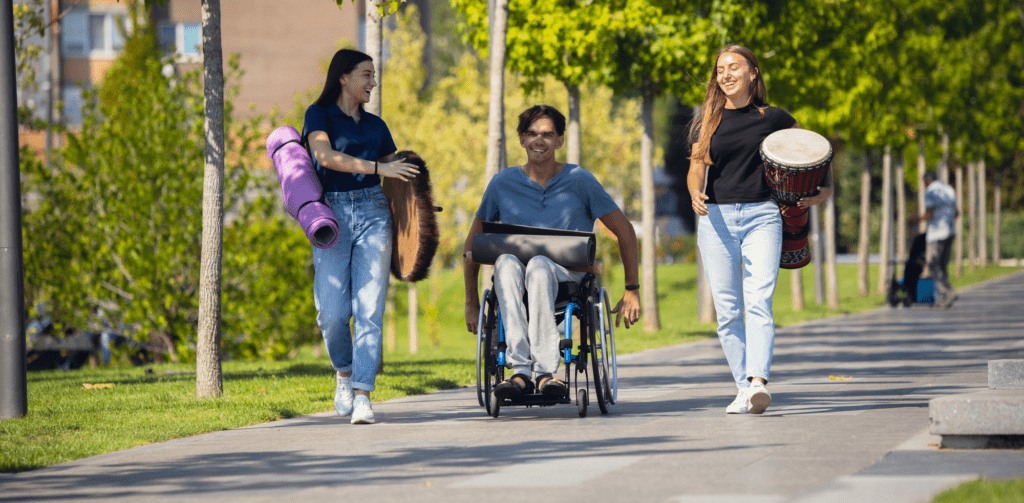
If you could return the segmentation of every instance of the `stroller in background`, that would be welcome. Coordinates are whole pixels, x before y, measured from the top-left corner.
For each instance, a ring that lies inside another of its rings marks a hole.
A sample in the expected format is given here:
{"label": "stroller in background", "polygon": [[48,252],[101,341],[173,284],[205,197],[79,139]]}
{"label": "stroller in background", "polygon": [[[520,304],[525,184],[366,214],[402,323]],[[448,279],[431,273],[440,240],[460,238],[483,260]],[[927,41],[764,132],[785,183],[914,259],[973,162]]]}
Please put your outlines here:
{"label": "stroller in background", "polygon": [[893,271],[893,277],[891,281],[887,296],[888,303],[893,307],[903,304],[906,308],[915,303],[934,304],[934,284],[932,278],[920,278],[926,264],[926,234],[920,233],[912,241],[909,253],[903,269],[904,275],[902,279],[897,279],[894,266]]}

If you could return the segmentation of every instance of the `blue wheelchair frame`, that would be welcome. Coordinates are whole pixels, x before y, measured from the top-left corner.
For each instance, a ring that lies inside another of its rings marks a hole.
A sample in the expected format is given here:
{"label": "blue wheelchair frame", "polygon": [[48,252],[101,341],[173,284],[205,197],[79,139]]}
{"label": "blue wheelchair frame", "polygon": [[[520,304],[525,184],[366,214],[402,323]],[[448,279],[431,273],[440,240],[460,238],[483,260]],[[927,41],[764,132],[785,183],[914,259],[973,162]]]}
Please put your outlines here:
{"label": "blue wheelchair frame", "polygon": [[[599,287],[597,278],[588,273],[575,288],[568,288],[568,284],[559,285],[568,291],[569,298],[556,297],[556,318],[564,318],[564,335],[559,345],[565,367],[565,383],[570,384],[572,367],[576,369],[576,379],[571,379],[576,391],[576,399],[579,415],[585,418],[589,402],[588,383],[593,383],[594,395],[602,414],[607,414],[609,405],[617,400],[617,367],[609,304],[606,289]],[[504,379],[504,371],[507,365],[505,336],[501,313],[497,306],[497,295],[490,290],[485,290],[478,321],[477,379],[478,402],[493,417],[498,417],[501,406],[546,406],[572,403],[569,392],[560,397],[544,396],[540,391],[498,401],[491,390]],[[574,355],[572,349],[573,317],[580,320],[581,340]],[[587,369],[588,362],[592,364],[593,381]],[[578,374],[586,374],[581,388]]]}

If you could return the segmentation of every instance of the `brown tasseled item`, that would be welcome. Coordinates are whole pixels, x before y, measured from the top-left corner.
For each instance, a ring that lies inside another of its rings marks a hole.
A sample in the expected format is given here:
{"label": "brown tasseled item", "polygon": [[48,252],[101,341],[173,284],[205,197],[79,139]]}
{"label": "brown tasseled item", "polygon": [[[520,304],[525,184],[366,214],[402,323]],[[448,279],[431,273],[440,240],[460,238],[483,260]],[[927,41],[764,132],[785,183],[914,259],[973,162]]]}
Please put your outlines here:
{"label": "brown tasseled item", "polygon": [[434,205],[429,173],[424,160],[413,151],[400,151],[380,159],[380,162],[390,162],[399,159],[419,167],[419,173],[412,181],[406,182],[396,178],[384,178],[383,188],[388,201],[392,217],[393,243],[391,271],[395,278],[407,282],[416,282],[426,278],[432,261],[438,246],[439,232],[435,212],[441,210]]}

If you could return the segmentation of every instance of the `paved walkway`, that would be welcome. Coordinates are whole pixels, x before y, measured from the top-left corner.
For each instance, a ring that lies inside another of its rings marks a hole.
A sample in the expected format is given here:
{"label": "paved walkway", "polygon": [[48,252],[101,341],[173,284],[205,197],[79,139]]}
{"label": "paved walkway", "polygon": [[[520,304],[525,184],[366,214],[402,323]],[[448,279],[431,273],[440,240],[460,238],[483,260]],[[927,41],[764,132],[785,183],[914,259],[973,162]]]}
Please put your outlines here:
{"label": "paved walkway", "polygon": [[773,405],[765,415],[726,416],[724,410],[735,394],[717,339],[621,356],[619,403],[604,417],[592,403],[589,418],[579,419],[574,405],[539,408],[502,408],[500,419],[489,418],[477,404],[474,388],[463,388],[376,404],[377,426],[353,426],[329,412],[151,445],[0,478],[3,501],[118,501],[289,502],[364,501],[480,502],[485,500],[628,502],[906,502],[927,501],[940,490],[977,477],[1024,477],[1024,450],[938,451],[936,437],[929,436],[928,401],[932,397],[986,389],[989,359],[1024,358],[1024,272],[964,291],[953,309],[881,309],[868,313],[803,324],[779,331],[772,378]]}

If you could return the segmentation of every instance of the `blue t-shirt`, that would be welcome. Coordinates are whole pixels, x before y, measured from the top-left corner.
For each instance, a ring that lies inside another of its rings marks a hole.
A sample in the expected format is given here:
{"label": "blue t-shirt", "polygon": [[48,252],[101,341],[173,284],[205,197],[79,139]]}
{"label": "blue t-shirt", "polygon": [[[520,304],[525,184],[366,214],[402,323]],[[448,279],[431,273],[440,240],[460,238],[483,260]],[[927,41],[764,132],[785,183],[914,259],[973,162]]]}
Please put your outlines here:
{"label": "blue t-shirt", "polygon": [[593,175],[577,165],[568,164],[543,188],[527,176],[519,166],[503,170],[493,177],[486,190],[476,216],[485,221],[498,221],[502,223],[559,229],[592,232],[594,221],[618,209],[616,204]]}
{"label": "blue t-shirt", "polygon": [[[313,103],[306,111],[303,132],[304,139],[313,131],[323,131],[328,134],[334,150],[364,160],[375,161],[397,150],[388,127],[380,117],[364,111],[361,112],[361,119],[358,123],[335,104],[325,108]],[[378,175],[341,172],[323,168],[314,157],[313,164],[323,183],[325,192],[344,192],[372,187],[381,183]]]}

